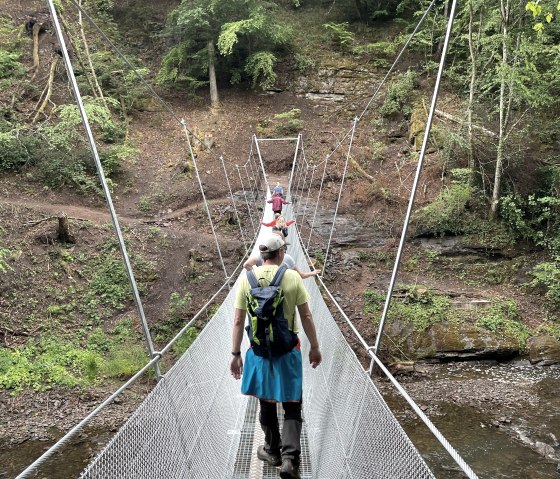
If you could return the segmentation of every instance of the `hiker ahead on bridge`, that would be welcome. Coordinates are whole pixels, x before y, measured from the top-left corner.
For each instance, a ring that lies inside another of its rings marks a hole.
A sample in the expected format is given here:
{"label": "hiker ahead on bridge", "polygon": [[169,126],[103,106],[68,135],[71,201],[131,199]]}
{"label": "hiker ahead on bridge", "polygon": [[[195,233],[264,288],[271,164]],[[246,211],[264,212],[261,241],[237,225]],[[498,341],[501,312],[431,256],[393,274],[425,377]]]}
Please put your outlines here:
{"label": "hiker ahead on bridge", "polygon": [[283,198],[281,194],[277,193],[276,193],[270,198],[272,199],[267,200],[267,203],[272,203],[272,208],[274,213],[282,214],[282,208],[284,204],[290,204],[290,202],[288,202]]}
{"label": "hiker ahead on bridge", "polygon": [[[314,323],[308,304],[309,296],[299,275],[282,264],[285,256],[285,242],[278,234],[269,234],[259,245],[264,264],[241,278],[236,294],[230,372],[237,379],[242,378],[241,393],[258,397],[260,404],[260,423],[265,435],[265,444],[258,448],[256,456],[274,466],[281,466],[280,477],[286,479],[298,479],[301,448],[300,441],[302,422],[301,412],[302,390],[302,358],[295,312],[297,307],[304,331],[310,343],[309,362],[314,369],[322,362]],[[245,358],[245,367],[241,355],[241,345],[246,313],[250,315],[247,329],[251,343]],[[279,430],[276,402],[282,402],[284,410],[284,422],[281,436]]]}

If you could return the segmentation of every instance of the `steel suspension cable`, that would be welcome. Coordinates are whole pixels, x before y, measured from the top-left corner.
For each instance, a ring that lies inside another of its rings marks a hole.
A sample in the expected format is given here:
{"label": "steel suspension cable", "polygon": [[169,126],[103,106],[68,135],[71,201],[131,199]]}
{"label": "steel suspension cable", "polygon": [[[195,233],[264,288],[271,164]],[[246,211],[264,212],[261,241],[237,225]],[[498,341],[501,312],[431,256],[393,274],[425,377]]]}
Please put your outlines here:
{"label": "steel suspension cable", "polygon": [[223,270],[226,280],[229,278],[222,255],[221,250],[217,236],[214,226],[210,209],[209,205],[207,201],[202,182],[201,180],[197,163],[192,147],[189,131],[186,126],[186,122],[183,118],[181,122],[186,139],[191,159],[193,163],[197,179],[202,196],[203,201],[207,214],[211,229],[214,239],[219,257]]}
{"label": "steel suspension cable", "polygon": [[298,216],[302,214],[301,211],[301,207],[302,199],[304,195],[305,187],[310,167],[306,165],[304,177],[301,190],[301,193],[298,194],[298,206],[296,212],[295,218],[293,219],[297,219]]}
{"label": "steel suspension cable", "polygon": [[293,182],[297,161],[300,145],[302,142],[302,133],[298,133],[297,139],[296,146],[292,163],[292,167],[288,182],[287,192],[286,197],[291,201],[292,194],[292,190],[291,190]]}
{"label": "steel suspension cable", "polygon": [[435,111],[448,48],[452,30],[456,7],[457,0],[453,0],[449,15],[449,19],[437,75],[434,87],[430,109],[426,124],[424,136],[420,152],[416,171],[405,217],[400,240],[386,297],[380,322],[374,347],[374,353],[378,353],[384,326],[387,316],[399,268],[404,245],[420,177],[427,147],[432,123]]}
{"label": "steel suspension cable", "polygon": [[235,215],[239,226],[240,234],[242,241],[247,252],[248,250],[248,244],[245,238],[242,227],[241,222],[235,203],[235,199],[232,190],[225,164],[223,156],[220,156],[220,160],[222,164],[223,169],[227,184]]}
{"label": "steel suspension cable", "polygon": [[[257,229],[260,222],[259,219],[259,215],[257,203],[255,196],[255,190],[251,191],[251,202],[255,215],[257,222]],[[250,177],[248,173],[247,165],[244,165],[245,174],[246,174],[250,187],[252,188],[251,178]]]}
{"label": "steel suspension cable", "polygon": [[253,138],[253,140],[255,144],[258,157],[260,162],[261,168],[265,182],[265,191],[270,191],[270,186],[268,182],[268,178],[267,178],[263,160],[260,149],[259,141],[256,135],[254,133]]}
{"label": "steel suspension cable", "polygon": [[258,230],[256,229],[255,225],[249,205],[246,193],[241,175],[239,166],[235,164],[235,166],[237,170],[241,186],[243,193],[243,195],[248,212],[248,213],[253,230],[253,235],[257,236],[256,235]]}
{"label": "steel suspension cable", "polygon": [[324,162],[324,166],[316,202],[313,218],[311,225],[307,244],[306,249],[307,251],[309,248],[311,239],[314,228],[315,223],[322,191],[326,174],[328,161],[331,156],[327,156]]}
{"label": "steel suspension cable", "polygon": [[301,226],[303,226],[307,212],[310,195],[312,188],[314,176],[316,168],[315,164],[314,166],[313,164],[310,182],[308,190],[308,192],[305,204],[303,211],[303,215],[301,221]]}
{"label": "steel suspension cable", "polygon": [[325,258],[322,270],[322,274],[324,274],[327,262],[334,229],[338,211],[342,195],[344,184],[346,174],[350,156],[352,146],[356,128],[358,120],[357,116],[354,120],[351,137],[350,138],[349,145],[347,153],[338,197],[333,218],[333,221],[327,245],[327,249],[325,254]]}
{"label": "steel suspension cable", "polygon": [[[84,105],[74,73],[60,25],[57,13],[52,0],[47,0],[51,16],[60,47],[67,73],[81,117],[83,126],[90,148],[104,194],[120,249],[131,288],[136,309],[140,319],[150,357],[154,358],[154,348],[149,328],[133,271],[116,212],[113,203],[111,193],[107,184],[103,168]],[[156,376],[158,380],[161,376],[158,365],[154,364]]]}
{"label": "steel suspension cable", "polygon": [[371,104],[377,95],[383,85],[396,66],[402,55],[407,48],[427,16],[429,12],[433,6],[436,2],[436,0],[432,0],[432,1],[426,10],[418,23],[399,53],[391,66],[374,93],[373,94],[366,106],[358,118],[359,122],[363,116],[369,108]]}
{"label": "steel suspension cable", "polygon": [[297,215],[300,214],[301,199],[305,188],[305,184],[309,170],[310,166],[308,162],[307,161],[305,153],[305,148],[303,143],[302,141],[301,148],[301,155],[303,159],[303,161],[305,165],[305,169],[303,182],[301,190],[301,194],[298,190],[297,192],[298,206],[296,217],[297,219]]}

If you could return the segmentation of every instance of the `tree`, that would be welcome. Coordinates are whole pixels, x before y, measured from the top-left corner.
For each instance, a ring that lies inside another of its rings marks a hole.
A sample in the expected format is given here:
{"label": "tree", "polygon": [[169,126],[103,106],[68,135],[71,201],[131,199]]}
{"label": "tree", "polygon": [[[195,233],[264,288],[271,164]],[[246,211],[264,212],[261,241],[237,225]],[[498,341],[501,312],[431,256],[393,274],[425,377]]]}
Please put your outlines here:
{"label": "tree", "polygon": [[233,84],[246,80],[251,80],[253,87],[269,88],[275,81],[274,67],[277,61],[276,53],[289,43],[290,30],[274,20],[275,3],[259,0],[183,0],[181,4],[170,14],[168,32],[172,39],[173,45],[163,60],[158,80],[163,83],[173,83],[180,86],[195,89],[205,84],[210,84],[211,102],[213,107],[218,106],[219,101],[217,84],[222,80],[227,79]]}

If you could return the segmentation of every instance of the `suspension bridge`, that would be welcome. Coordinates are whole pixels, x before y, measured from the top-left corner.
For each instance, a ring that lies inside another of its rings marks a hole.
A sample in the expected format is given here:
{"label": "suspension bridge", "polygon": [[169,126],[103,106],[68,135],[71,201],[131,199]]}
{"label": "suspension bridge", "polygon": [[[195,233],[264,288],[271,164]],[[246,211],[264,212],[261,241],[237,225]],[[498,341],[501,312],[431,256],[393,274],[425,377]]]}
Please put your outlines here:
{"label": "suspension bridge", "polygon": [[[151,358],[148,363],[17,477],[27,478],[83,429],[124,391],[151,369],[155,370],[157,384],[144,401],[117,433],[81,474],[80,478],[256,478],[271,479],[277,477],[277,469],[257,460],[256,449],[264,440],[257,418],[257,400],[239,394],[239,383],[230,376],[228,369],[233,321],[236,280],[240,277],[241,263],[231,273],[226,270],[191,144],[197,140],[188,129],[185,121],[174,116],[184,134],[215,241],[225,279],[223,284],[200,310],[160,352],[155,350],[109,190],[52,0],[47,0],[68,74],[107,201]],[[304,364],[302,459],[300,473],[305,479],[386,478],[431,478],[435,476],[398,422],[371,379],[374,367],[386,376],[447,451],[468,478],[477,478],[476,474],[442,435],[393,376],[377,355],[403,248],[436,103],[456,5],[456,0],[451,5],[448,27],[413,186],[375,344],[368,345],[320,278],[304,282],[310,294],[309,305],[317,325],[318,338],[323,352],[323,363],[316,370]],[[249,160],[236,171],[243,194],[243,202],[236,201],[224,159],[220,159],[245,250],[255,254],[259,239],[267,231],[259,222],[271,217],[269,181],[260,148],[267,141],[292,142],[295,146],[286,195],[290,203],[285,216],[298,218],[298,225],[310,224],[308,235],[299,226],[291,236],[289,252],[301,270],[308,270],[311,259],[308,253],[329,160],[336,154],[344,161],[338,197],[326,250],[323,269],[328,265],[333,233],[355,134],[360,121],[434,4],[433,0],[361,115],[355,117],[352,126],[322,163],[312,165],[306,160],[302,134],[292,138],[252,138]],[[207,325],[184,355],[163,375],[158,364],[177,340],[221,293],[230,290]],[[370,367],[364,369],[342,334],[326,302],[326,297],[345,321],[371,360]],[[247,224],[242,228],[239,209],[246,209]],[[310,194],[323,170],[316,196]],[[309,345],[302,337],[302,354],[308,353]],[[248,340],[244,338],[243,352],[248,348]],[[91,20],[78,3],[73,3]]]}

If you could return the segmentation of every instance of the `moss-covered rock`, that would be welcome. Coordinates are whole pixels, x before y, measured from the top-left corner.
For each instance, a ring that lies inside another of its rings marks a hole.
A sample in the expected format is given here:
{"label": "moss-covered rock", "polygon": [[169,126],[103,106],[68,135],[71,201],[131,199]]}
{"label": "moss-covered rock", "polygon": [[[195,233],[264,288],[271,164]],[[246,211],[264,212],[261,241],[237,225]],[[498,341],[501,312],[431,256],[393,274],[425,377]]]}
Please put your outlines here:
{"label": "moss-covered rock", "polygon": [[505,335],[496,335],[495,333],[478,328],[475,324],[465,323],[452,323],[446,322],[433,324],[426,331],[419,333],[414,331],[410,324],[396,321],[387,327],[386,334],[391,337],[391,343],[396,346],[392,351],[395,356],[403,353],[408,357],[414,359],[436,359],[444,361],[484,359],[494,359],[503,360],[512,358],[520,354],[519,343],[516,338]]}
{"label": "moss-covered rock", "polygon": [[560,363],[560,341],[551,336],[542,335],[540,336],[536,336],[529,338],[527,344],[531,363],[537,363],[540,365],[548,365]]}

